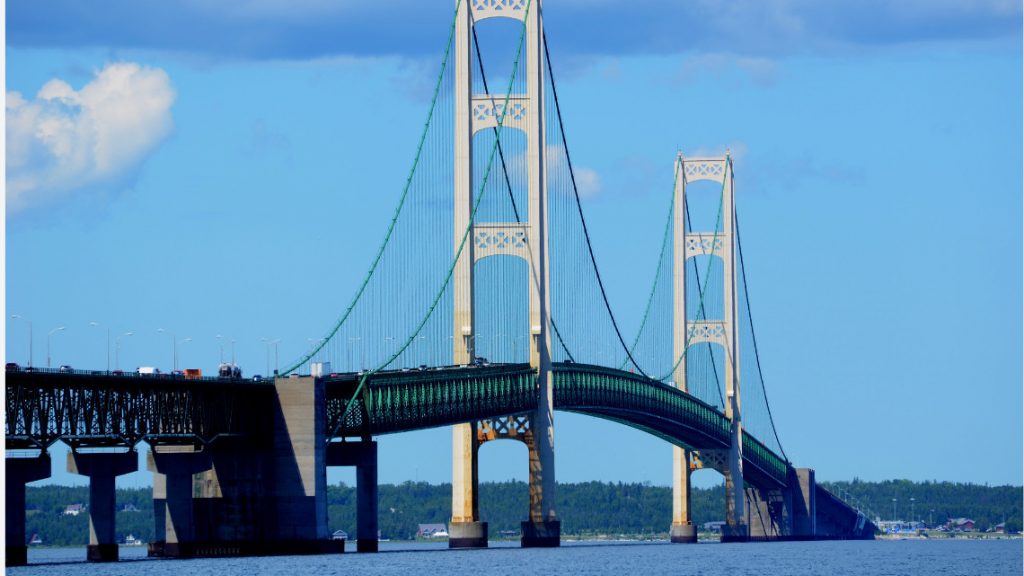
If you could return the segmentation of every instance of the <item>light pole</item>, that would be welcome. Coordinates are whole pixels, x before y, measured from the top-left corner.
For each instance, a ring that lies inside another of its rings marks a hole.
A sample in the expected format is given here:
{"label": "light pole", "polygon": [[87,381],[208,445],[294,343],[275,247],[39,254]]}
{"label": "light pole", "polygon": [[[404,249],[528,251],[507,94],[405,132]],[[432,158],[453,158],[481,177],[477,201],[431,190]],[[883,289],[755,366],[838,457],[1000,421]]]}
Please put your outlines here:
{"label": "light pole", "polygon": [[115,338],[115,369],[120,370],[119,360],[120,342],[122,338],[128,337],[134,334],[133,332],[129,331]]}
{"label": "light pole", "polygon": [[51,338],[54,334],[65,330],[65,326],[60,326],[51,330],[47,335],[47,369],[51,368],[51,364],[50,345]]}
{"label": "light pole", "polygon": [[270,354],[270,340],[267,338],[261,338],[260,341],[265,343],[266,373],[269,377],[270,371],[270,367],[269,369],[270,364],[269,360]]}
{"label": "light pole", "polygon": [[29,358],[27,366],[32,368],[33,358],[33,334],[32,321],[23,317],[24,316],[15,314],[10,317],[13,319],[19,319],[24,321],[28,323],[29,331]]}
{"label": "light pole", "polygon": [[274,375],[278,374],[279,367],[278,358],[279,360],[278,351],[278,345],[281,341],[281,337],[270,342],[274,347],[274,360],[275,358],[274,367]]}
{"label": "light pole", "polygon": [[218,340],[220,353],[219,354],[219,361],[222,365],[223,363],[223,337],[221,334],[217,334],[216,339]]}
{"label": "light pole", "polygon": [[911,506],[911,512],[910,519],[912,523],[915,521],[914,514],[914,508],[915,498],[911,496],[910,500]]}
{"label": "light pole", "polygon": [[[106,329],[106,371],[109,372],[110,370],[110,331],[109,326]],[[95,327],[99,327],[101,325],[95,321],[90,321],[89,326]]]}
{"label": "light pole", "polygon": [[171,335],[172,345],[172,372],[176,367],[176,338],[174,334],[166,331],[164,328],[158,328],[157,331],[159,333],[165,333]]}
{"label": "light pole", "polygon": [[893,518],[892,516],[894,523],[896,520],[896,511],[897,499],[893,497],[892,501],[893,505]]}
{"label": "light pole", "polygon": [[[177,371],[178,367],[178,360],[179,356],[177,350],[177,341],[175,347],[174,367],[174,371]],[[192,341],[192,337],[186,337],[180,341],[180,344],[185,344]]]}
{"label": "light pole", "polygon": [[932,528],[934,527],[933,519],[934,509],[930,509],[929,518],[929,527]]}

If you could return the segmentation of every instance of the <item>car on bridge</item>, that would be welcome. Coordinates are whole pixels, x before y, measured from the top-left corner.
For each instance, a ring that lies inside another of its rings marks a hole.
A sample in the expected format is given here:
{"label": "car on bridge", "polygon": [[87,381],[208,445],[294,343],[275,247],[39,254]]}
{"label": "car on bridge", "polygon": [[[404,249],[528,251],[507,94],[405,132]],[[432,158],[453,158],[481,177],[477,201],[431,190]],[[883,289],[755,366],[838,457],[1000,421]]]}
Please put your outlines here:
{"label": "car on bridge", "polygon": [[20,367],[17,363],[11,362],[7,363],[6,364],[6,368],[5,366],[6,371],[20,371]]}
{"label": "car on bridge", "polygon": [[69,365],[61,365],[59,368],[59,372],[62,373],[73,373],[73,368]]}

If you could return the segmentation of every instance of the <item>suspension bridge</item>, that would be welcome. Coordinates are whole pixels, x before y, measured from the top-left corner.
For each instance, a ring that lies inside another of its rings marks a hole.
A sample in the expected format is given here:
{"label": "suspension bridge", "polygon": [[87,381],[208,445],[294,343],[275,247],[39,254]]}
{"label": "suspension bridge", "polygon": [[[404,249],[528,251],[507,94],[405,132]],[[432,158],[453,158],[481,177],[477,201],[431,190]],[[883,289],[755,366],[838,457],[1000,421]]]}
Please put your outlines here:
{"label": "suspension bridge", "polygon": [[[595,253],[572,160],[539,0],[457,0],[418,144],[394,210],[365,274],[322,339],[273,379],[257,382],[85,371],[7,370],[6,447],[27,457],[7,457],[7,564],[25,563],[25,483],[49,476],[48,447],[59,440],[69,444],[68,470],[90,476],[90,561],[115,560],[113,478],[136,469],[135,445],[145,440],[151,447],[157,539],[151,554],[177,556],[321,552],[338,549],[328,538],[325,495],[327,466],[357,467],[358,551],[377,550],[376,436],[451,425],[453,483],[450,547],[487,546],[488,525],[479,513],[478,452],[485,443],[503,438],[528,445],[530,500],[521,529],[523,546],[558,546],[562,534],[555,503],[555,411],[571,411],[613,421],[654,435],[673,445],[673,542],[696,542],[689,504],[690,474],[707,467],[723,474],[727,493],[723,541],[872,537],[875,528],[862,514],[815,485],[813,470],[794,467],[783,449],[772,418],[758,351],[735,202],[735,166],[731,156],[692,158],[677,153],[665,180],[663,231],[637,332],[624,334],[607,294]],[[487,44],[489,20],[512,20],[517,32],[511,46]]]}

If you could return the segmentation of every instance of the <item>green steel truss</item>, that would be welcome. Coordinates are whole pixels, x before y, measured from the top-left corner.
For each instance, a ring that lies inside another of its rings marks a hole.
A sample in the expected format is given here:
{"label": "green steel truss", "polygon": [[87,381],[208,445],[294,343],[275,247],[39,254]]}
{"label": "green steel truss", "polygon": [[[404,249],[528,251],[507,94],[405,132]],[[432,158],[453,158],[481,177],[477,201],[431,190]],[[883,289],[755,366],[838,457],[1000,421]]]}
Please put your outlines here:
{"label": "green steel truss", "polygon": [[[359,375],[343,375],[327,381],[327,411],[329,436],[336,438],[379,435],[468,422],[530,412],[536,409],[538,390],[536,372],[527,363],[386,372],[372,375],[357,399],[352,397],[358,387]],[[725,450],[730,444],[730,421],[713,407],[675,388],[639,375],[611,368],[571,363],[556,363],[553,368],[555,408],[612,420],[653,434],[673,444],[693,450]],[[758,484],[771,483],[785,485],[789,464],[750,435],[743,432],[744,476]],[[357,405],[345,410],[353,400]]]}

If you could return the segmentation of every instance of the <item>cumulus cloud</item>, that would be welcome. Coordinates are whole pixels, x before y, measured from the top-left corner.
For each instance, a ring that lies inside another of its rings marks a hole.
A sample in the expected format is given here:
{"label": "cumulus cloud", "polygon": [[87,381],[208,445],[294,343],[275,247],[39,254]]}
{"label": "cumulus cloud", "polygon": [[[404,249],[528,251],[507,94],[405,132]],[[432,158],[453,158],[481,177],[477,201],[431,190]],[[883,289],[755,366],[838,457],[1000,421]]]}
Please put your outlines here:
{"label": "cumulus cloud", "polygon": [[163,70],[130,63],[116,63],[99,70],[88,84],[77,90],[61,79],[49,80],[30,101],[16,91],[7,93],[6,109],[7,123],[6,143],[7,147],[7,211],[11,213],[59,201],[91,186],[116,183],[133,172],[150,153],[169,135],[173,128],[171,108],[176,96],[169,77]]}

